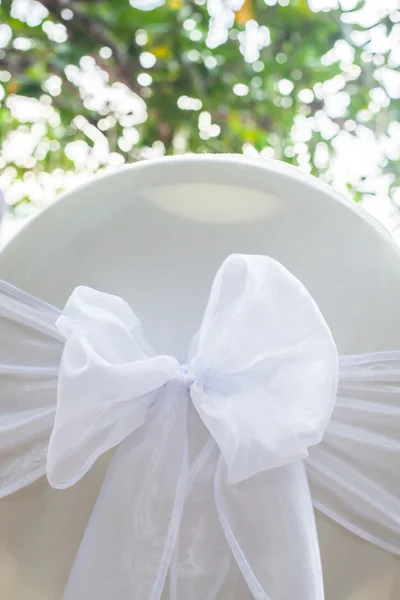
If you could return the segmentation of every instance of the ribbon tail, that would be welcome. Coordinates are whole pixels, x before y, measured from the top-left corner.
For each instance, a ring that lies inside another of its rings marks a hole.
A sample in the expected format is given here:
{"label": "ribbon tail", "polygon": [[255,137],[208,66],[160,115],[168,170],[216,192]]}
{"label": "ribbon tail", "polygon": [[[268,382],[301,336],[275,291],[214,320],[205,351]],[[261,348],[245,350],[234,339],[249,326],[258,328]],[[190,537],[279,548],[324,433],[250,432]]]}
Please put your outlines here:
{"label": "ribbon tail", "polygon": [[171,384],[162,390],[144,425],[125,440],[118,448],[109,468],[98,499],[86,530],[64,594],[64,600],[109,600],[114,597],[120,600],[131,600],[135,598],[143,600],[160,600],[179,530],[186,493],[188,464],[186,420],[187,420],[188,393]]}
{"label": "ribbon tail", "polygon": [[227,576],[231,560],[231,553],[226,541],[225,536],[220,524],[214,498],[213,482],[219,454],[219,450],[214,440],[209,439],[195,458],[189,471],[187,493],[178,541],[176,545],[169,576],[170,582],[170,600],[216,600]]}
{"label": "ribbon tail", "polygon": [[263,472],[234,485],[228,483],[226,462],[220,457],[215,478],[215,498],[220,521],[230,547],[249,589],[256,600],[324,600],[322,571],[316,527],[309,487],[304,465],[302,461]]}

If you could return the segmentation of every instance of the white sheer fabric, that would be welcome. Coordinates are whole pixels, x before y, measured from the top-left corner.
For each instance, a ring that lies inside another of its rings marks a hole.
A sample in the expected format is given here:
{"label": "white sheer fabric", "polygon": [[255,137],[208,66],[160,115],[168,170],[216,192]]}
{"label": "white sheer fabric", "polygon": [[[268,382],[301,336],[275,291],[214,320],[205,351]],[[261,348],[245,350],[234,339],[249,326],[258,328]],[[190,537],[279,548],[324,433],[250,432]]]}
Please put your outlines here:
{"label": "white sheer fabric", "polygon": [[357,535],[392,553],[400,555],[400,350],[355,356],[341,357],[338,393],[332,419],[321,444],[310,451],[307,467],[314,505],[330,517]]}
{"label": "white sheer fabric", "polygon": [[266,600],[323,599],[323,589],[319,551],[312,504],[355,533],[385,549],[400,555],[400,352],[341,358],[337,393],[338,361],[333,339],[315,303],[300,282],[271,258],[233,255],[224,262],[215,279],[201,327],[191,346],[187,365],[181,366],[172,356],[155,356],[145,339],[136,316],[122,299],[85,288],[76,289],[62,312],[4,283],[0,284],[0,327],[3,341],[0,352],[0,497],[8,496],[46,473],[52,487],[67,488],[83,477],[100,455],[117,446],[73,567],[64,596],[68,600],[141,598],[159,600],[168,574],[170,600],[211,600],[217,597],[232,559],[236,561],[254,598]]}

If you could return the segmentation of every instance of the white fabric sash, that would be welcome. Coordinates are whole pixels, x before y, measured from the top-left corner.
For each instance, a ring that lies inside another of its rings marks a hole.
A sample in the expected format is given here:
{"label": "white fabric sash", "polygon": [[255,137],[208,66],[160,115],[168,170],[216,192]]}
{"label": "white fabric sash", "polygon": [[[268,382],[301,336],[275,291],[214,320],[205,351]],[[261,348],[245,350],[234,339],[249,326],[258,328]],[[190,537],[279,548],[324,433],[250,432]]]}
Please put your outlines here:
{"label": "white fabric sash", "polygon": [[9,495],[45,473],[52,487],[67,488],[79,481],[103,453],[116,448],[65,590],[64,600],[159,599],[168,576],[171,600],[213,600],[218,594],[232,559],[236,561],[253,596],[260,600],[323,599],[321,565],[312,503],[347,528],[386,549],[400,554],[400,485],[393,473],[400,468],[400,353],[341,358],[338,395],[338,360],[334,342],[320,311],[302,284],[277,262],[264,256],[229,256],[217,273],[199,332],[193,340],[186,366],[169,356],[157,356],[150,349],[136,316],[122,299],[82,287],[75,289],[62,313],[6,284],[0,284],[1,335],[11,343],[0,351],[0,497]]}

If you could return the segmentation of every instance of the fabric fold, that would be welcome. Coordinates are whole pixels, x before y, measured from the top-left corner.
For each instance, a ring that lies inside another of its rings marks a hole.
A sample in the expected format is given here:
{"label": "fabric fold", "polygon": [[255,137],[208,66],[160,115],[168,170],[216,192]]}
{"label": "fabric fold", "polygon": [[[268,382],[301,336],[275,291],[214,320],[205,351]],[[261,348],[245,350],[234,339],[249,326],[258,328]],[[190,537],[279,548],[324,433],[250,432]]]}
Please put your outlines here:
{"label": "fabric fold", "polygon": [[96,504],[87,527],[64,594],[64,600],[111,599],[132,600],[132,596],[150,600],[159,600],[162,592],[179,531],[186,491],[188,470],[186,428],[188,393],[175,385],[162,391],[145,424],[125,439],[117,449],[109,467]]}
{"label": "fabric fold", "polygon": [[5,497],[32,483],[45,474],[49,435],[53,427],[56,409],[56,398],[60,363],[63,347],[63,340],[54,324],[60,313],[57,309],[4,282],[0,282],[0,498]]}
{"label": "fabric fold", "polygon": [[267,600],[271,599],[288,600],[295,598],[301,600],[324,599],[322,572],[317,532],[309,487],[304,465],[301,461],[255,475],[252,479],[233,485],[229,482],[225,462],[220,458],[215,479],[215,496],[219,517],[229,545],[251,593],[256,600]]}
{"label": "fabric fold", "polygon": [[188,474],[188,484],[179,535],[171,562],[169,574],[169,600],[183,600],[189,598],[193,600],[213,600],[217,597],[230,569],[232,555],[220,523],[215,501],[214,486],[214,481],[219,454],[218,448],[214,440],[209,439],[193,461]]}
{"label": "fabric fold", "polygon": [[328,516],[359,536],[389,552],[400,555],[400,352],[393,351],[355,356],[345,356],[340,358],[340,380],[334,412],[322,443],[311,450],[307,465],[307,469],[313,496],[314,505]]}

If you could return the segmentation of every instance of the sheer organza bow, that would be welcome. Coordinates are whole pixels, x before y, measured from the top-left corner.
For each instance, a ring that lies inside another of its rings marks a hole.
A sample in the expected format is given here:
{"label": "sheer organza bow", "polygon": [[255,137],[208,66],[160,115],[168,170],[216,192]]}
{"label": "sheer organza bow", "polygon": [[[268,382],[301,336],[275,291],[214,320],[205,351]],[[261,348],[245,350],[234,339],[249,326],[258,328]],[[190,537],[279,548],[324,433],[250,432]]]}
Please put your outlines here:
{"label": "sheer organza bow", "polygon": [[[323,599],[323,591],[319,552],[309,488],[303,464],[309,447],[320,442],[331,415],[337,388],[337,353],[332,337],[314,301],[299,281],[275,261],[266,257],[231,256],[224,262],[215,279],[200,329],[192,342],[187,365],[181,366],[174,357],[154,355],[143,335],[139,321],[124,300],[86,288],[76,289],[56,325],[66,340],[59,373],[56,417],[48,448],[47,473],[51,486],[64,489],[79,481],[102,454],[117,446],[83,540],[64,595],[68,600],[160,599],[168,574],[170,598],[200,600],[216,598],[232,557],[236,560],[254,598],[268,600]],[[203,431],[201,447],[192,455],[190,438]]]}

